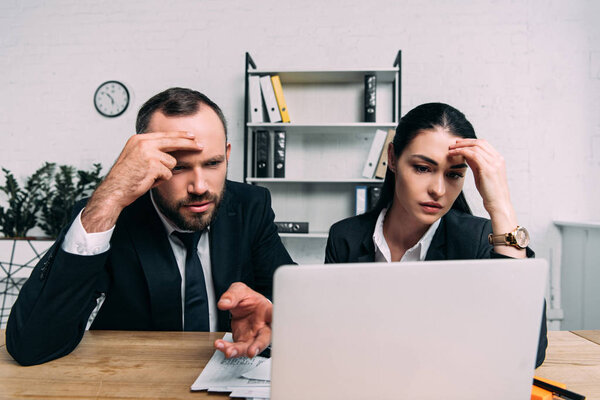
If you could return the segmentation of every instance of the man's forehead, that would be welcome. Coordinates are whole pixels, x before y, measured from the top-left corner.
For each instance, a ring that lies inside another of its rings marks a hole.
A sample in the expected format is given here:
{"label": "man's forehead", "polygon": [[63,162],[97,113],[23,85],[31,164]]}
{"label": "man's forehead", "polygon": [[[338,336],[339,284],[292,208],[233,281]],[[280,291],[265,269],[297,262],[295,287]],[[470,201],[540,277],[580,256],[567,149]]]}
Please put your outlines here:
{"label": "man's forehead", "polygon": [[157,110],[152,114],[148,124],[147,132],[182,131],[187,131],[199,134],[212,133],[225,137],[225,129],[221,120],[215,111],[207,106],[202,106],[196,113],[188,115],[166,115],[162,110]]}

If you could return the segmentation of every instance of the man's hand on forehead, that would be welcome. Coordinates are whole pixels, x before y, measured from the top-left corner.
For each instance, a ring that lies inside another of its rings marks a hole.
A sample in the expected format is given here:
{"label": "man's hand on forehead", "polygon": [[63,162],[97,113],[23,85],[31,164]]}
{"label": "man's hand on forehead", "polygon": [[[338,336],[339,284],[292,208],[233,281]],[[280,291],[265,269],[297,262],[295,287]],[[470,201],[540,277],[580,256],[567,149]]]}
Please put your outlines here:
{"label": "man's hand on forehead", "polygon": [[152,132],[140,134],[139,136],[143,136],[145,140],[140,140],[140,144],[148,141],[156,143],[158,149],[162,150],[164,152],[169,153],[177,151],[196,151],[205,147],[203,144],[197,141],[193,132],[185,131],[167,131],[165,132]]}
{"label": "man's hand on forehead", "polygon": [[82,222],[87,232],[96,232],[104,230],[114,225],[118,216],[123,209],[156,185],[171,178],[173,169],[177,163],[177,159],[168,153],[176,151],[201,151],[205,146],[196,142],[195,136],[192,132],[184,131],[166,131],[164,132],[152,132],[134,135],[129,138],[117,160],[102,183],[95,191],[82,216]]}

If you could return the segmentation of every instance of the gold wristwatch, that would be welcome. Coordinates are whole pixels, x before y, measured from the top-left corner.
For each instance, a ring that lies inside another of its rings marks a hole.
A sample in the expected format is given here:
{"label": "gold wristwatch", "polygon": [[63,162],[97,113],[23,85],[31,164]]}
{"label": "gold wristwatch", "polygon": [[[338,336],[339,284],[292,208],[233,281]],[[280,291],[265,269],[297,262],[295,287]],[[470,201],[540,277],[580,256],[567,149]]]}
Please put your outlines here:
{"label": "gold wristwatch", "polygon": [[489,243],[493,245],[503,245],[512,246],[520,250],[526,248],[530,241],[530,237],[528,232],[526,228],[518,226],[511,232],[497,235],[489,234],[488,239]]}

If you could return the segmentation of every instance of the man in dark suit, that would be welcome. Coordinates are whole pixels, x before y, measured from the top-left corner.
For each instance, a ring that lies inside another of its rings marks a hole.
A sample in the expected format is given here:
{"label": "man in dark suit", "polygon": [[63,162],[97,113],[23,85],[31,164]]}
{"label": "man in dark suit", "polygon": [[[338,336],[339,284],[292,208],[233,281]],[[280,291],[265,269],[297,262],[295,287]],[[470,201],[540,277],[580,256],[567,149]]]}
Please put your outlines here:
{"label": "man in dark suit", "polygon": [[225,117],[219,107],[200,92],[174,87],[156,95],[143,105],[138,114],[136,125],[137,134],[131,137],[105,179],[88,201],[77,209],[72,223],[64,229],[54,245],[35,268],[12,309],[6,332],[7,351],[20,363],[26,365],[42,363],[69,354],[82,339],[90,314],[101,303],[91,329],[233,331],[235,344],[217,340],[214,346],[230,357],[258,354],[270,343],[272,277],[277,266],[293,263],[277,234],[269,193],[266,189],[225,180],[231,146],[227,142]]}

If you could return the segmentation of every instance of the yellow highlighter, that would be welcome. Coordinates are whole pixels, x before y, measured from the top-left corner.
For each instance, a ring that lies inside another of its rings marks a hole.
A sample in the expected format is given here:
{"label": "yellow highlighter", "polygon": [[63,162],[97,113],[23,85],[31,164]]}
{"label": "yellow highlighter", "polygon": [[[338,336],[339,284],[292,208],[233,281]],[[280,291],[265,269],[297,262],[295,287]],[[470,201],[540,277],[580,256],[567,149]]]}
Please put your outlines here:
{"label": "yellow highlighter", "polygon": [[534,377],[534,384],[532,387],[531,400],[552,400],[557,398],[562,399],[582,400],[586,397],[566,390],[566,385],[546,378]]}

